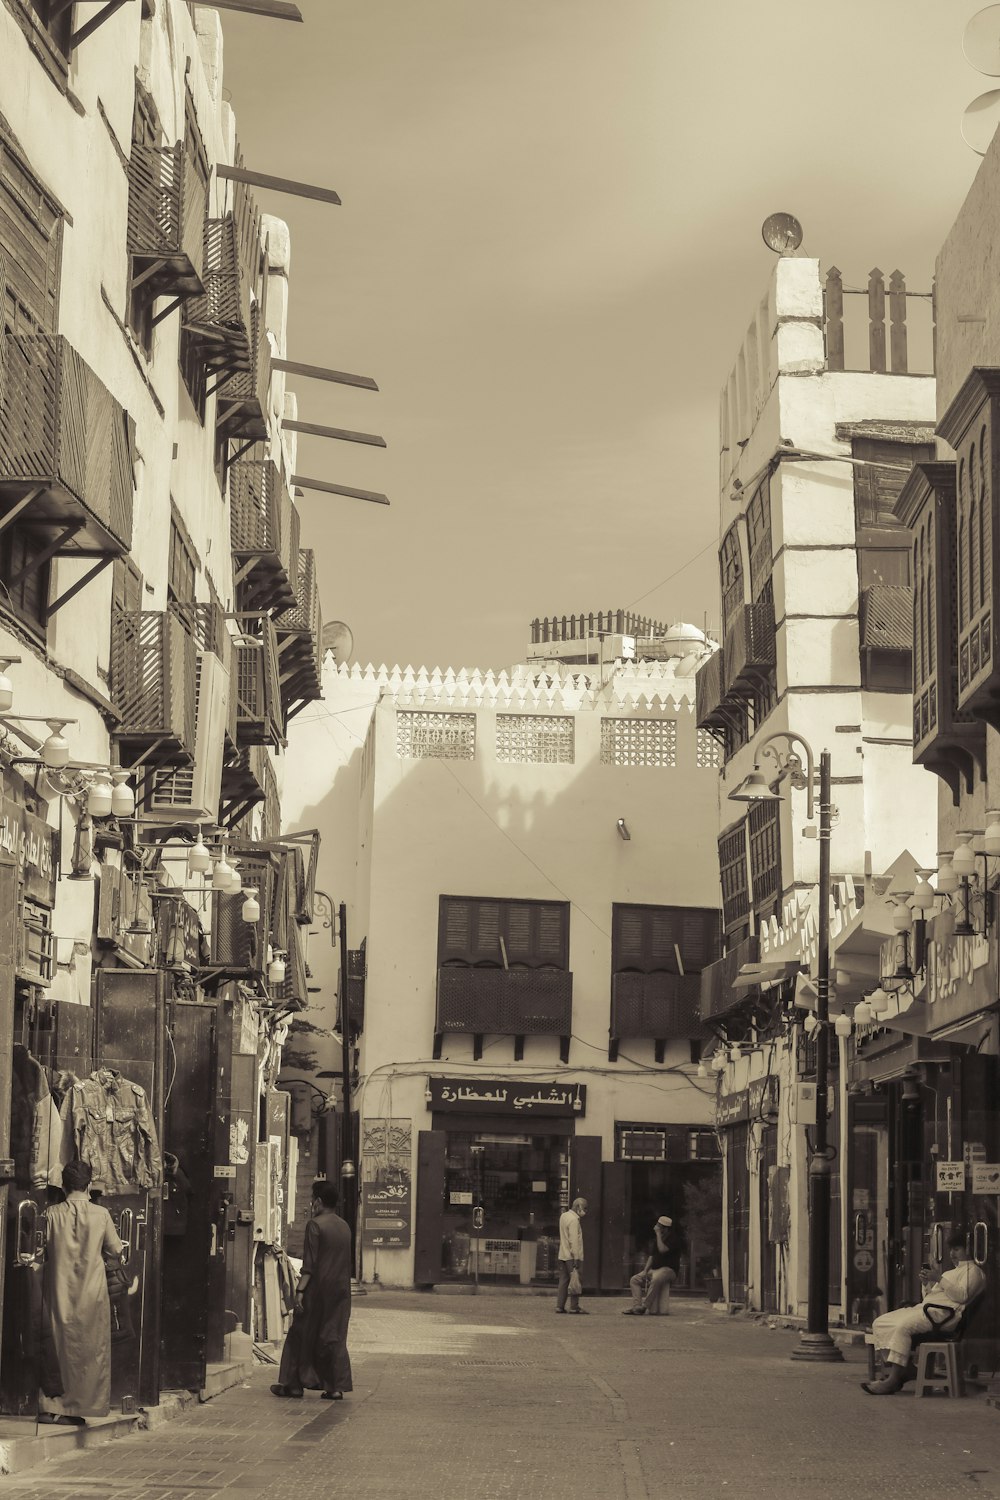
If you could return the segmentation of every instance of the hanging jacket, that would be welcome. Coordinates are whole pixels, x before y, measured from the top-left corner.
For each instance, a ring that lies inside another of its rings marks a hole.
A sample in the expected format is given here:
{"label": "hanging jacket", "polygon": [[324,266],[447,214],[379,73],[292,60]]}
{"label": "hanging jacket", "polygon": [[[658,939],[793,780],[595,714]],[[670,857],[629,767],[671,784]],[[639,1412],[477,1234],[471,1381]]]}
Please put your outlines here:
{"label": "hanging jacket", "polygon": [[93,1171],[93,1189],[108,1194],[126,1194],[159,1187],[162,1181],[162,1166],[155,1128],[144,1090],[111,1068],[97,1070],[71,1088],[64,1098],[61,1115],[76,1156],[90,1164]]}
{"label": "hanging jacket", "polygon": [[48,1185],[57,1186],[61,1185],[61,1160],[62,1129],[43,1069],[40,1064],[22,1044],[13,1044],[13,1055],[11,1125],[11,1150],[15,1163],[15,1181],[19,1187],[41,1189]]}

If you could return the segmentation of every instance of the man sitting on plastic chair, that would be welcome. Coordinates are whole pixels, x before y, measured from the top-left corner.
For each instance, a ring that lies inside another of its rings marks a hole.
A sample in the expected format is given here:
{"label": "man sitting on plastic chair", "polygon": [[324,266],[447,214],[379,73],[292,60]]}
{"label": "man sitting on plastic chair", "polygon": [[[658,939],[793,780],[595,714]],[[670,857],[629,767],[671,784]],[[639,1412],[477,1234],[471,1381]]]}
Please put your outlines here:
{"label": "man sitting on plastic chair", "polygon": [[939,1332],[946,1336],[956,1329],[966,1308],[983,1292],[986,1281],[983,1271],[968,1255],[966,1230],[957,1228],[947,1237],[951,1268],[936,1279],[929,1268],[921,1271],[922,1301],[916,1306],[899,1308],[874,1319],[872,1333],[876,1349],[886,1349],[886,1373],[882,1379],[862,1382],[862,1389],[873,1395],[895,1394],[916,1373],[910,1361],[913,1340]]}

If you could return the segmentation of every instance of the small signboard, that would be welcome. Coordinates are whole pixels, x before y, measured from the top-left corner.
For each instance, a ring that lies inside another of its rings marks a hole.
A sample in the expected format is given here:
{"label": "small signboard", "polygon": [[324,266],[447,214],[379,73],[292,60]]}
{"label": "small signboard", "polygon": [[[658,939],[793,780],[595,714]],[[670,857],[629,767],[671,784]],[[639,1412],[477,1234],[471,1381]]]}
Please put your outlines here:
{"label": "small signboard", "polygon": [[976,1162],[972,1165],[972,1174],[971,1189],[974,1194],[1000,1194],[1000,1163]]}
{"label": "small signboard", "polygon": [[472,1192],[460,1191],[452,1191],[450,1194],[450,1203],[453,1205],[467,1205],[471,1206],[473,1203],[473,1196]]}
{"label": "small signboard", "polygon": [[965,1164],[970,1166],[975,1163],[985,1161],[986,1155],[986,1149],[984,1144],[980,1142],[965,1142],[963,1146],[963,1156]]}
{"label": "small signboard", "polygon": [[231,1180],[236,1178],[237,1173],[235,1165],[215,1165],[213,1173],[214,1178]]}
{"label": "small signboard", "polygon": [[938,1161],[936,1165],[936,1186],[938,1191],[963,1191],[965,1184],[965,1162]]}

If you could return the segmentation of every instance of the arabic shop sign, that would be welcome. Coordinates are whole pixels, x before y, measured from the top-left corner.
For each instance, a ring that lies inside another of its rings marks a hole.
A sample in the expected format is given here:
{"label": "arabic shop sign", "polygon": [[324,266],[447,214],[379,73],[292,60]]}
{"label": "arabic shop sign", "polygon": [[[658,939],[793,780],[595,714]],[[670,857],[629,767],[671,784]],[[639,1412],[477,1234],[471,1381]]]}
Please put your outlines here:
{"label": "arabic shop sign", "polygon": [[779,1078],[772,1073],[750,1083],[748,1088],[719,1095],[716,1107],[716,1128],[753,1121],[768,1121],[777,1116],[779,1095]]}
{"label": "arabic shop sign", "polygon": [[16,860],[26,896],[51,907],[55,900],[57,857],[57,831],[18,802],[4,796],[0,798],[0,850]]}
{"label": "arabic shop sign", "polygon": [[586,1086],[578,1083],[560,1084],[555,1082],[531,1080],[515,1081],[498,1079],[432,1078],[429,1079],[430,1096],[429,1108],[436,1111],[484,1114],[551,1116],[583,1116],[586,1109]]}

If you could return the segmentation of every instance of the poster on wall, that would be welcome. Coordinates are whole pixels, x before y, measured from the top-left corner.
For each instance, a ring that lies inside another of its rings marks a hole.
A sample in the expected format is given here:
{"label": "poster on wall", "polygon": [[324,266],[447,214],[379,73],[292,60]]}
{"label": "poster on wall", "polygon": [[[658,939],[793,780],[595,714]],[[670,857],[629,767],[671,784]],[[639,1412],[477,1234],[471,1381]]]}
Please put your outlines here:
{"label": "poster on wall", "polygon": [[412,1121],[408,1118],[370,1118],[364,1122],[361,1157],[362,1187],[361,1199],[363,1248],[403,1249],[409,1247],[411,1239],[412,1195],[411,1169]]}

